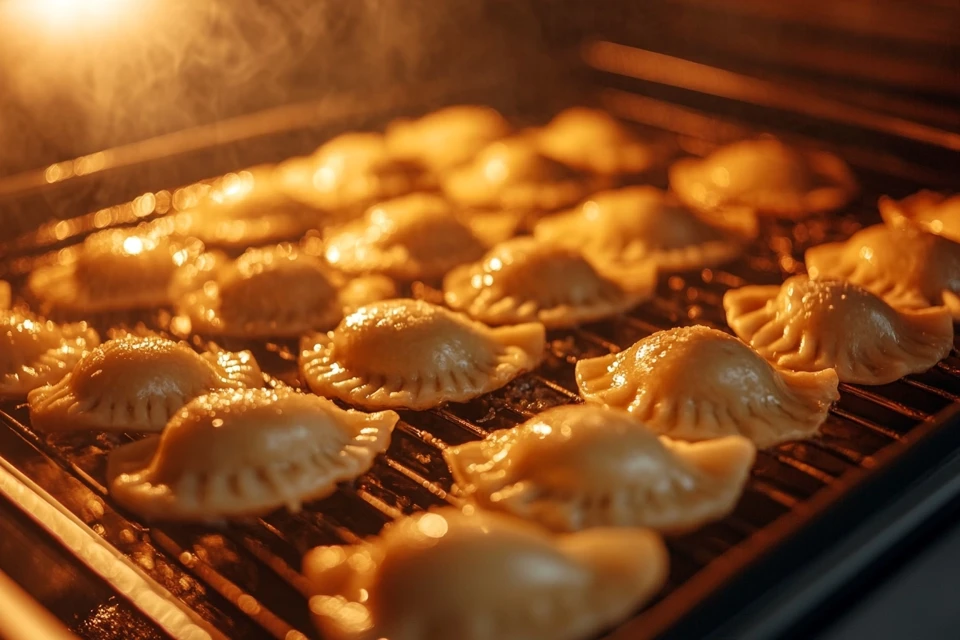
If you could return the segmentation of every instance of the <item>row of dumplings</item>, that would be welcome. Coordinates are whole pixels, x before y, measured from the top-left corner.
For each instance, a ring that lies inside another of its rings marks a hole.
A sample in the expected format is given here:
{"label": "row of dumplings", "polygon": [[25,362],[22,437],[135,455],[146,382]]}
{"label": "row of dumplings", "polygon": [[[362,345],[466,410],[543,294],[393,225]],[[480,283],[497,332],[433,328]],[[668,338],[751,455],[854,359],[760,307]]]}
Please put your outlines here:
{"label": "row of dumplings", "polygon": [[[501,115],[486,107],[451,107],[414,121],[395,121],[384,133],[349,133],[329,141],[310,156],[231,174],[200,190],[181,210],[135,231],[115,230],[94,234],[80,246],[59,252],[56,264],[33,271],[27,289],[44,314],[78,318],[103,311],[171,305],[200,282],[219,281],[223,290],[245,272],[246,263],[263,263],[259,254],[233,265],[218,251],[203,253],[204,247],[236,254],[237,250],[322,232],[322,241],[312,235],[308,244],[340,275],[377,274],[400,281],[437,280],[456,266],[480,259],[484,252],[524,227],[539,239],[580,252],[598,268],[655,262],[662,272],[708,266],[737,255],[742,244],[756,236],[756,215],[799,217],[840,207],[856,193],[856,183],[843,161],[826,153],[795,149],[772,139],[745,141],[722,148],[704,160],[683,159],[671,166],[671,194],[649,187],[629,187],[603,191],[669,159],[666,145],[648,140],[602,112],[578,107],[563,112],[543,128],[514,131]],[[208,313],[210,300],[199,300],[198,313]],[[382,279],[372,285],[376,293],[390,286]]]}

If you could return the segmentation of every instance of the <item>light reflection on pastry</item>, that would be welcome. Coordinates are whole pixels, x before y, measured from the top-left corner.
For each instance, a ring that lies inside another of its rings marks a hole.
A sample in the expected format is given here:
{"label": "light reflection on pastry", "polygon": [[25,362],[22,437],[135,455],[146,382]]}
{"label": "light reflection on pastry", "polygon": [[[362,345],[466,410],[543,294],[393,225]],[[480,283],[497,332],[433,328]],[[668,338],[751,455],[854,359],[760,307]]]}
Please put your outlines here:
{"label": "light reflection on pastry", "polygon": [[398,280],[410,281],[420,279],[435,280],[440,278],[456,265],[476,259],[484,253],[484,246],[467,225],[459,220],[453,207],[439,195],[417,193],[387,201],[370,208],[363,217],[334,231],[326,242],[325,255],[328,262],[337,269],[348,274],[382,274]]}
{"label": "light reflection on pastry", "polygon": [[295,198],[309,205],[339,216],[348,216],[382,200],[396,197],[432,186],[432,179],[418,164],[399,160],[391,156],[381,134],[373,133],[347,133],[330,140],[309,157],[294,158],[281,164],[278,170],[282,187]]}
{"label": "light reflection on pastry", "polygon": [[482,209],[502,209],[522,211],[553,211],[573,204],[607,183],[605,179],[583,175],[541,155],[537,150],[534,136],[528,135],[509,138],[493,143],[481,151],[472,162],[452,172],[444,179],[443,188],[452,201],[463,206]]}
{"label": "light reflection on pastry", "polygon": [[664,145],[643,139],[632,130],[604,111],[582,107],[573,107],[560,112],[549,124],[538,133],[539,149],[545,156],[580,170],[605,175],[635,174],[647,171],[666,158],[668,151]]}
{"label": "light reflection on pastry", "polygon": [[537,367],[543,355],[546,334],[541,323],[531,323],[492,329],[465,316],[420,300],[398,299],[368,305],[349,315],[332,332],[305,337],[301,343],[300,370],[313,392],[361,407],[427,409],[449,402],[463,402],[502,387],[518,375]]}
{"label": "light reflection on pastry", "polygon": [[294,199],[283,190],[278,179],[276,167],[268,166],[227,174],[216,181],[197,203],[171,218],[158,220],[155,224],[159,226],[171,225],[175,233],[200,239],[208,246],[236,249],[297,238],[310,229],[320,227],[326,218],[323,213]]}
{"label": "light reflection on pastry", "polygon": [[567,327],[600,320],[626,311],[650,298],[656,285],[656,270],[651,263],[628,269],[599,271],[576,250],[541,242],[531,237],[518,237],[497,245],[478,262],[454,268],[444,280],[444,293],[447,304],[486,324],[497,325],[539,321],[549,328]]}
{"label": "light reflection on pastry", "polygon": [[595,194],[574,210],[541,219],[534,228],[534,235],[539,239],[579,249],[590,258],[601,263],[628,264],[649,261],[656,265],[659,271],[678,271],[714,266],[734,259],[741,255],[745,244],[757,237],[757,222],[752,210],[727,210],[713,214],[696,213],[679,202],[674,195],[650,186],[632,186]]}
{"label": "light reflection on pastry", "polygon": [[810,277],[814,279],[836,279],[849,281],[877,295],[896,308],[915,309],[945,305],[950,309],[955,320],[960,318],[960,243],[924,231],[915,224],[875,225],[857,232],[846,241],[820,245],[806,250],[805,261]]}
{"label": "light reflection on pastry", "polygon": [[753,208],[758,214],[795,219],[812,214],[834,211],[846,205],[858,191],[856,180],[845,162],[832,154],[822,151],[793,148],[773,138],[737,142],[720,148],[704,159],[687,158],[677,161],[670,169],[670,187],[687,204],[697,209],[708,210],[729,206],[743,206]]}
{"label": "light reflection on pastry", "polygon": [[576,365],[576,378],[581,394],[586,401],[628,410],[654,432],[676,439],[698,441],[730,435],[743,435],[763,449],[783,441],[813,436],[826,418],[830,405],[839,398],[837,373],[830,368],[816,373],[787,371],[776,368],[738,339],[723,332],[698,325],[657,332],[619,353],[579,361]]}
{"label": "light reflection on pastry", "polygon": [[132,229],[115,229],[98,232],[86,238],[82,244],[63,251],[57,264],[40,267],[30,274],[27,284],[28,292],[39,301],[42,312],[66,315],[164,307],[172,302],[170,288],[174,275],[180,267],[193,263],[203,250],[202,242],[182,240],[139,227]]}
{"label": "light reflection on pastry", "polygon": [[178,315],[189,318],[193,331],[202,335],[226,335],[244,337],[282,337],[298,336],[307,331],[331,328],[342,318],[342,307],[337,287],[323,261],[286,244],[271,247],[250,249],[232,262],[219,261],[218,266],[211,271],[211,278],[200,287],[184,295],[178,305]]}
{"label": "light reflection on pastry", "polygon": [[573,531],[600,526],[647,527],[673,533],[688,531],[729,514],[738,502],[755,456],[755,446],[747,439],[737,435],[692,444],[658,437],[624,411],[592,405],[569,405],[550,409],[511,429],[495,432],[482,441],[470,442],[444,451],[444,456],[461,491],[484,508],[503,510],[559,531]]}
{"label": "light reflection on pastry", "polygon": [[511,127],[502,115],[490,107],[471,105],[459,105],[444,108],[414,120],[404,119],[393,120],[387,128],[385,137],[387,148],[392,156],[403,160],[421,163],[433,171],[441,173],[466,162],[488,144],[509,134]]}
{"label": "light reflection on pastry", "polygon": [[128,335],[107,341],[83,356],[72,371],[55,384],[35,389],[28,397],[32,425],[42,431],[63,431],[85,429],[108,431],[161,431],[173,415],[185,404],[194,398],[216,389],[236,389],[263,386],[263,378],[257,363],[249,351],[235,353],[218,351],[199,354],[184,343],[161,338]]}
{"label": "light reflection on pastry", "polygon": [[94,348],[100,343],[96,332],[84,323],[58,325],[51,321],[42,319],[24,311],[0,310],[0,398],[23,396],[35,388],[58,381],[72,369],[87,350]]}
{"label": "light reflection on pastry", "polygon": [[370,468],[375,457],[387,448],[398,415],[390,411],[370,414],[340,409],[329,400],[284,389],[222,390],[198,397],[182,408],[171,420],[162,433],[115,449],[108,457],[107,481],[111,496],[127,509],[150,520],[212,521],[226,517],[262,515],[283,507],[297,512],[303,503],[330,495],[339,482],[353,480]]}
{"label": "light reflection on pastry", "polygon": [[882,216],[888,224],[898,225],[903,222],[912,222],[918,224],[931,233],[945,237],[956,242],[960,242],[960,195],[949,196],[945,194],[927,190],[922,190],[900,201],[884,196],[879,199],[878,206]]}
{"label": "light reflection on pastry", "polygon": [[912,311],[897,311],[875,295],[850,283],[827,280],[811,280],[806,276],[794,276],[781,286],[750,286],[726,292],[723,301],[729,325],[741,338],[768,360],[784,368],[801,371],[817,371],[829,368],[835,369],[840,381],[873,385],[890,383],[908,374],[926,371],[947,355],[953,346],[953,322],[950,312],[943,307]]}
{"label": "light reflection on pastry", "polygon": [[492,512],[461,513],[452,507],[417,514],[388,525],[378,538],[354,546],[318,547],[305,556],[303,570],[317,595],[310,599],[310,608],[321,634],[332,640],[448,640],[454,638],[476,640],[586,640],[634,613],[659,590],[667,577],[668,557],[663,543],[655,533],[641,529],[594,529],[584,532],[552,536],[533,524]]}

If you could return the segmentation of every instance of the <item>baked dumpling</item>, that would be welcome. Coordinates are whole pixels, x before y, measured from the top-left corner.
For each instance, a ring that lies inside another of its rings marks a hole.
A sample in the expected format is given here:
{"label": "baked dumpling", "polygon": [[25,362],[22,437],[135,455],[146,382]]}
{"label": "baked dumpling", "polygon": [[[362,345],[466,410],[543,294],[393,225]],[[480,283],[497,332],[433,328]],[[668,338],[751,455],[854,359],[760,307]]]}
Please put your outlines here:
{"label": "baked dumpling", "polygon": [[519,374],[535,368],[541,360],[545,344],[545,328],[538,322],[494,329],[438,306],[420,300],[396,299],[368,305],[347,316],[332,332],[305,337],[301,343],[300,369],[313,392],[361,407],[427,409],[448,402],[463,402],[502,387]]}
{"label": "baked dumpling", "polygon": [[310,601],[310,608],[321,634],[332,640],[587,640],[629,616],[658,591],[667,577],[668,557],[662,541],[654,532],[642,529],[599,529],[554,536],[536,525],[501,514],[470,510],[462,512],[450,507],[415,514],[387,525],[379,537],[356,545],[314,548],[304,559],[303,571],[316,594]]}
{"label": "baked dumpling", "polygon": [[805,264],[812,279],[836,279],[849,281],[879,296],[894,307],[910,309],[947,305],[956,319],[960,319],[960,305],[956,296],[960,293],[960,244],[943,237],[928,233],[912,224],[894,226],[875,225],[857,232],[846,241],[821,245],[808,249],[805,254]]}
{"label": "baked dumpling", "polygon": [[485,148],[468,164],[452,172],[444,179],[443,189],[453,202],[463,206],[482,209],[503,209],[523,211],[553,211],[575,203],[604,184],[603,179],[583,175],[538,153],[534,136],[516,136],[493,143]]}
{"label": "baked dumpling", "polygon": [[444,279],[444,297],[449,306],[487,324],[499,325],[538,321],[550,328],[568,327],[603,319],[634,307],[650,298],[656,286],[656,269],[650,265],[601,273],[576,250],[541,242],[532,237],[518,237],[497,245],[478,262],[454,268]]}
{"label": "baked dumpling", "polygon": [[735,259],[743,253],[744,245],[758,235],[756,217],[750,211],[728,211],[721,215],[697,214],[679,202],[674,195],[650,186],[633,186],[598,193],[572,211],[543,218],[534,226],[534,235],[539,239],[579,249],[592,260],[602,263],[627,264],[649,261],[660,271],[680,271],[713,266]]}
{"label": "baked dumpling", "polygon": [[950,312],[944,307],[898,311],[870,292],[847,282],[832,280],[810,280],[805,274],[789,278],[782,286],[749,286],[726,292],[723,301],[728,323],[737,335],[765,358],[783,368],[801,371],[817,371],[829,368],[835,369],[840,381],[872,385],[890,383],[908,374],[926,371],[947,355],[953,346],[953,322]]}
{"label": "baked dumpling", "polygon": [[72,371],[55,384],[35,389],[28,397],[32,425],[42,431],[59,431],[85,429],[108,431],[161,431],[172,416],[185,404],[194,398],[216,389],[234,389],[263,386],[263,378],[257,363],[249,351],[237,353],[220,351],[198,354],[186,344],[161,338],[128,335],[105,342],[82,357]]}
{"label": "baked dumpling", "polygon": [[559,531],[573,531],[600,526],[648,527],[674,533],[688,531],[729,514],[738,501],[755,457],[755,446],[747,439],[737,435],[692,444],[658,437],[623,410],[579,404],[552,408],[511,429],[494,432],[482,441],[470,442],[445,450],[444,456],[462,493],[485,508],[503,510]]}
{"label": "baked dumpling", "polygon": [[583,171],[606,175],[636,174],[646,171],[665,159],[666,148],[643,139],[616,119],[604,111],[582,107],[572,107],[561,112],[544,128],[538,132],[538,143],[541,153],[554,160]]}
{"label": "baked dumpling", "polygon": [[9,284],[5,281],[0,280],[0,310],[6,309],[10,308],[12,300],[11,288]]}
{"label": "baked dumpling", "polygon": [[704,159],[688,158],[677,161],[670,169],[670,187],[685,203],[697,209],[708,210],[730,206],[747,206],[760,214],[795,219],[811,214],[833,211],[846,205],[857,192],[858,186],[847,164],[835,155],[822,151],[793,148],[773,138],[737,142],[720,148]]}
{"label": "baked dumpling", "polygon": [[66,315],[162,307],[171,303],[171,282],[178,269],[195,261],[203,249],[202,242],[182,240],[156,232],[147,226],[131,229],[111,229],[92,234],[80,245],[65,251],[65,260],[54,265],[39,267],[29,275],[27,286],[30,294],[39,301],[44,313],[53,312]]}
{"label": "baked dumpling", "polygon": [[468,226],[459,220],[452,206],[440,195],[419,193],[405,196],[376,205],[367,211],[363,217],[347,224],[332,234],[326,242],[325,255],[328,262],[339,270],[350,274],[379,273],[399,280],[440,279],[451,267],[476,259],[483,254],[485,247]]}
{"label": "baked dumpling", "polygon": [[195,204],[168,220],[158,220],[155,224],[162,227],[171,223],[176,234],[198,238],[209,246],[237,249],[295,238],[320,225],[324,219],[323,213],[296,200],[283,190],[274,167],[268,166],[228,174],[216,180]]}
{"label": "baked dumpling", "polygon": [[619,353],[578,361],[575,370],[578,388],[586,401],[628,410],[653,431],[676,439],[697,441],[737,434],[750,438],[758,447],[765,448],[783,441],[813,436],[826,418],[830,405],[839,398],[837,373],[831,369],[815,372],[792,372],[776,368],[738,339],[719,330],[698,325],[657,332]]}
{"label": "baked dumpling", "polygon": [[58,381],[71,370],[86,352],[100,344],[97,332],[83,323],[59,325],[51,321],[41,319],[23,311],[0,310],[0,398],[23,396],[35,388]]}
{"label": "baked dumpling", "polygon": [[262,515],[285,506],[291,511],[299,511],[302,503],[331,495],[339,482],[353,480],[370,468],[375,457],[387,449],[398,414],[388,411],[371,414],[341,409],[326,399],[284,388],[276,389],[220,390],[194,399],[175,414],[162,433],[113,450],[108,457],[107,481],[111,496],[124,507],[148,519],[206,521],[229,517]]}
{"label": "baked dumpling", "polygon": [[292,196],[309,205],[334,214],[349,215],[382,200],[396,197],[431,186],[431,179],[418,164],[399,160],[391,156],[382,135],[375,133],[346,133],[323,144],[312,156],[291,159],[281,164],[279,170],[281,184]]}
{"label": "baked dumpling", "polygon": [[945,194],[927,190],[923,190],[899,201],[883,195],[879,200],[878,207],[885,221],[895,225],[905,222],[914,222],[930,232],[960,243],[960,195],[949,196]]}
{"label": "baked dumpling", "polygon": [[333,327],[342,317],[342,307],[337,287],[322,260],[288,245],[282,244],[270,247],[250,249],[232,262],[221,262],[212,272],[212,279],[182,297],[178,309],[180,315],[189,318],[193,331],[202,335],[225,335],[249,337],[271,337],[298,336],[307,331]]}
{"label": "baked dumpling", "polygon": [[421,163],[433,171],[440,173],[469,161],[474,155],[490,143],[509,134],[511,127],[502,115],[491,107],[471,105],[458,105],[444,108],[415,120],[405,119],[394,120],[387,126],[385,137],[387,148],[392,156],[404,160]]}

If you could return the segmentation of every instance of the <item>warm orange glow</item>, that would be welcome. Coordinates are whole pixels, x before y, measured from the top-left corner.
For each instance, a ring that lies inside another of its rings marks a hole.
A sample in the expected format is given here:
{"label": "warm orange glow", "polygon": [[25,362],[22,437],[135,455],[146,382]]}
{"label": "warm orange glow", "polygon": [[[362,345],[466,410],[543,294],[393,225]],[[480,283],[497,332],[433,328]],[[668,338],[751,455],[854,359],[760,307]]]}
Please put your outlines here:
{"label": "warm orange glow", "polygon": [[43,28],[73,31],[115,23],[140,5],[146,4],[141,0],[72,0],[17,0],[14,4],[15,10],[24,18]]}

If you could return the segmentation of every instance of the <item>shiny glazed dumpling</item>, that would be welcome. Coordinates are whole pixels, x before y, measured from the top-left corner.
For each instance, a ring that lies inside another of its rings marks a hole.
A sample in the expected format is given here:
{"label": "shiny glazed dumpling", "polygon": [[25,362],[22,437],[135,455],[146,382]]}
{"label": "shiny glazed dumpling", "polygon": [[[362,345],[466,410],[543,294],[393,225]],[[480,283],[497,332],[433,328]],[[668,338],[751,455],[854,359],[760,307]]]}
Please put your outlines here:
{"label": "shiny glazed dumpling", "polygon": [[448,402],[463,402],[502,387],[518,375],[537,367],[543,355],[546,334],[541,323],[531,323],[492,329],[465,316],[420,300],[399,299],[370,304],[349,315],[331,332],[305,337],[301,343],[300,368],[304,379],[315,393],[361,407],[427,409]]}
{"label": "shiny glazed dumpling", "polygon": [[820,245],[806,250],[805,261],[810,277],[814,279],[836,279],[849,281],[879,296],[895,308],[914,309],[945,305],[952,311],[954,319],[960,319],[960,244],[943,237],[928,233],[913,224],[900,225],[875,225],[857,232],[846,241]]}
{"label": "shiny glazed dumpling", "polygon": [[463,206],[481,209],[503,209],[523,211],[552,211],[573,204],[606,183],[602,179],[583,175],[541,155],[537,150],[533,136],[516,136],[493,143],[485,148],[468,164],[450,173],[443,181],[443,190],[453,202]]}
{"label": "shiny glazed dumpling", "polygon": [[664,159],[668,150],[663,146],[641,138],[620,122],[604,111],[582,107],[573,107],[560,112],[538,135],[539,150],[547,157],[580,170],[605,175],[636,174],[646,171]]}
{"label": "shiny glazed dumpling", "polygon": [[330,328],[342,318],[342,307],[338,289],[322,260],[288,245],[278,245],[271,247],[250,249],[234,261],[219,264],[212,272],[212,278],[196,289],[184,295],[178,305],[179,315],[189,318],[194,332],[204,335],[225,335],[247,337],[273,337],[298,336],[307,331]]}
{"label": "shiny glazed dumpling", "polygon": [[846,205],[857,192],[858,186],[849,168],[843,160],[827,152],[793,148],[773,138],[737,142],[723,147],[703,159],[689,158],[679,160],[670,168],[670,187],[689,206],[703,210],[729,206],[743,206],[752,208],[759,214],[794,219],[813,214],[833,211]]}
{"label": "shiny glazed dumpling", "polygon": [[656,285],[656,269],[651,265],[605,272],[599,271],[577,251],[553,244],[547,244],[530,237],[520,237],[498,244],[478,262],[454,268],[444,280],[444,297],[449,306],[487,324],[498,325],[537,321],[549,328],[567,327],[599,320],[627,311],[650,298]]}
{"label": "shiny glazed dumpling", "polygon": [[896,310],[876,296],[853,284],[832,280],[812,280],[803,275],[790,278],[781,286],[750,286],[726,292],[723,301],[728,323],[737,335],[765,358],[783,368],[801,371],[817,371],[830,368],[835,369],[840,381],[864,384],[884,384],[892,382],[908,374],[926,371],[947,355],[953,347],[953,321],[949,311],[942,307],[914,311]]}
{"label": "shiny glazed dumpling", "polygon": [[162,433],[112,450],[108,458],[107,481],[112,498],[129,510],[151,520],[212,521],[227,517],[262,515],[283,507],[297,512],[303,503],[332,494],[338,482],[351,481],[369,469],[375,457],[387,448],[398,415],[390,411],[371,414],[341,409],[327,399],[283,389],[220,390],[197,398],[183,407],[171,420]]}
{"label": "shiny glazed dumpling", "polygon": [[776,368],[738,339],[718,330],[698,325],[657,332],[619,353],[578,361],[575,370],[579,390],[586,401],[628,410],[654,432],[676,439],[697,441],[737,434],[750,438],[758,447],[765,448],[784,441],[813,436],[826,419],[830,405],[839,398],[837,373],[831,369],[815,372],[792,372]]}
{"label": "shiny glazed dumpling", "polygon": [[484,440],[447,449],[444,454],[459,490],[483,508],[503,510],[559,531],[573,531],[600,526],[647,527],[674,533],[692,530],[707,522],[721,518],[733,509],[741,494],[755,456],[755,447],[747,438],[732,436],[692,444],[658,437],[627,412],[593,405],[578,404],[552,408],[513,428],[493,433]]}
{"label": "shiny glazed dumpling", "polygon": [[202,251],[203,245],[197,241],[185,241],[140,228],[105,230],[87,237],[82,244],[69,250],[63,261],[53,265],[40,267],[30,274],[27,285],[30,294],[39,301],[43,312],[67,315],[162,307],[171,303],[171,282],[178,269],[193,262]]}
{"label": "shiny glazed dumpling", "polygon": [[305,555],[303,571],[316,594],[310,600],[310,609],[323,636],[332,640],[569,640],[587,640],[632,614],[658,591],[667,577],[668,555],[658,535],[643,529],[594,529],[579,533],[552,535],[532,524],[496,512],[461,512],[451,507],[416,514],[388,525],[378,538],[353,546],[316,548]]}
{"label": "shiny glazed dumpling", "polygon": [[86,352],[100,344],[97,332],[83,323],[59,325],[51,321],[41,319],[23,311],[0,310],[0,398],[23,396],[35,388],[58,381],[71,370]]}
{"label": "shiny glazed dumpling", "polygon": [[[281,188],[275,167],[258,167],[253,169],[228,174],[216,180],[198,202],[172,218],[172,225],[177,234],[199,238],[207,245],[235,249],[295,238],[322,223],[323,217],[321,212],[294,199]],[[166,220],[159,220],[156,225],[162,226],[168,224]]]}
{"label": "shiny glazed dumpling", "polygon": [[629,264],[647,261],[655,265],[659,271],[677,271],[714,266],[734,259],[743,253],[744,245],[757,236],[756,218],[751,211],[729,210],[712,215],[695,213],[677,200],[674,195],[651,186],[632,186],[598,193],[573,210],[541,219],[534,228],[534,234],[538,239],[576,248],[595,261],[616,264]]}
{"label": "shiny glazed dumpling", "polygon": [[430,194],[412,194],[381,203],[369,209],[363,217],[336,230],[326,242],[325,255],[328,262],[340,271],[352,274],[382,274],[400,280],[439,279],[452,267],[477,258],[483,254],[484,246],[467,225],[459,220],[452,206],[441,196]]}
{"label": "shiny glazed dumpling", "polygon": [[351,215],[378,201],[395,197],[431,186],[431,180],[418,164],[399,160],[391,156],[382,135],[375,133],[346,133],[323,144],[312,156],[290,159],[278,168],[281,184],[292,196],[309,205],[337,215]]}
{"label": "shiny glazed dumpling", "polygon": [[403,119],[394,120],[387,128],[385,138],[387,147],[391,155],[400,159],[421,163],[433,171],[441,173],[468,161],[488,144],[509,134],[511,127],[501,114],[489,107],[472,105],[459,105],[444,108],[415,120]]}
{"label": "shiny glazed dumpling", "polygon": [[263,386],[263,378],[257,363],[249,351],[236,353],[221,351],[199,354],[184,343],[157,337],[142,337],[127,335],[104,343],[84,355],[73,370],[56,383],[33,390],[28,397],[32,425],[42,431],[59,431],[85,429],[108,431],[160,431],[180,408],[192,399],[215,389],[235,389]]}
{"label": "shiny glazed dumpling", "polygon": [[923,190],[899,201],[894,200],[886,196],[881,197],[878,203],[879,209],[885,221],[895,225],[905,222],[912,222],[918,224],[925,230],[960,243],[960,195],[949,196],[945,194],[927,190]]}

